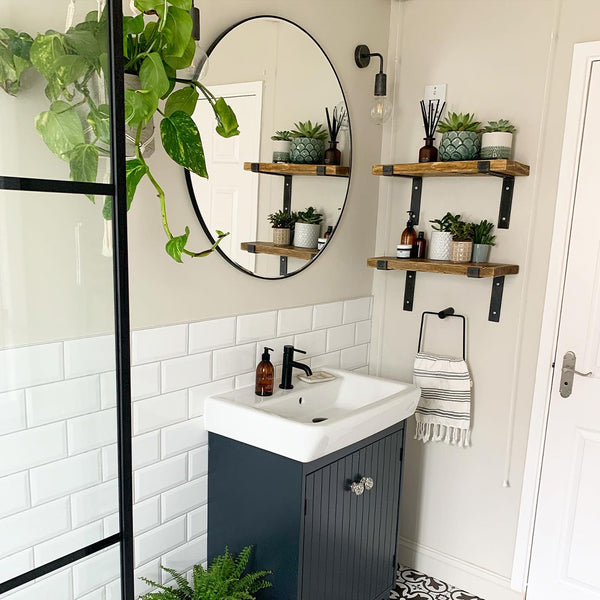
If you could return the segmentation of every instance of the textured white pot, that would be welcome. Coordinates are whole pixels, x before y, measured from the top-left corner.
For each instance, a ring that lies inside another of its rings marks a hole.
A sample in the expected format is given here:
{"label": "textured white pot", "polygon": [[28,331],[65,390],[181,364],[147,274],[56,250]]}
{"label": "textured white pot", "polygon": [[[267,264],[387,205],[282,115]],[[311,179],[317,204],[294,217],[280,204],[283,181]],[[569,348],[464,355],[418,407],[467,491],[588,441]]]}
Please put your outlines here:
{"label": "textured white pot", "polygon": [[508,132],[492,132],[490,133],[483,133],[481,140],[481,144],[480,159],[510,159],[512,154],[512,150],[513,134]]}
{"label": "textured white pot", "polygon": [[294,246],[306,248],[317,248],[320,235],[321,228],[320,224],[311,224],[298,222],[295,224],[294,235]]}
{"label": "textured white pot", "polygon": [[434,260],[450,260],[450,250],[452,239],[452,234],[449,232],[433,231],[429,243],[429,259]]}
{"label": "textured white pot", "polygon": [[[141,152],[144,157],[149,157],[155,152],[154,131],[154,123],[153,118],[144,129],[141,134],[140,143]],[[125,130],[126,146],[126,158],[136,158],[136,153],[135,141],[136,139],[136,130],[126,126]],[[125,89],[140,90],[141,88],[140,78],[136,75],[125,73],[124,76]]]}

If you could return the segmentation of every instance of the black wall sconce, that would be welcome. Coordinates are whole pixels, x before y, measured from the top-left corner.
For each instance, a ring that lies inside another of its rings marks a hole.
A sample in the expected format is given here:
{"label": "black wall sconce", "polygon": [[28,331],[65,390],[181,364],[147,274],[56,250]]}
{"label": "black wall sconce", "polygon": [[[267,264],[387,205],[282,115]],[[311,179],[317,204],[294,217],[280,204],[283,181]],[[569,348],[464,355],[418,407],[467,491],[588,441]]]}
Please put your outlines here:
{"label": "black wall sconce", "polygon": [[380,60],[380,69],[375,78],[374,97],[370,113],[371,118],[376,124],[381,124],[387,121],[391,115],[392,111],[392,107],[387,97],[387,77],[383,69],[383,56],[379,53],[371,53],[368,45],[358,45],[355,49],[355,63],[360,68],[366,68],[370,63],[371,57],[378,57]]}
{"label": "black wall sconce", "polygon": [[193,23],[192,35],[196,43],[196,47],[194,57],[192,63],[186,68],[181,70],[181,72],[186,78],[198,81],[204,78],[208,71],[208,57],[204,49],[200,44],[200,12],[192,0],[192,7],[189,12]]}

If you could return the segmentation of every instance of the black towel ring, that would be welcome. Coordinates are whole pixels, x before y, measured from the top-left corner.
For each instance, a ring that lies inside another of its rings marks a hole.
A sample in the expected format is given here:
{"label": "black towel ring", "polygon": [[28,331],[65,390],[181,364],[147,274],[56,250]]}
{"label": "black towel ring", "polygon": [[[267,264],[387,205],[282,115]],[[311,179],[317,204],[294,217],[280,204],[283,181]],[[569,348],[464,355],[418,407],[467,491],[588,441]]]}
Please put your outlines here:
{"label": "black towel ring", "polygon": [[425,311],[422,313],[421,320],[418,347],[418,352],[421,352],[424,322],[426,315],[433,315],[437,316],[441,319],[445,319],[447,317],[453,317],[462,319],[462,323],[463,337],[462,341],[463,355],[463,360],[466,360],[466,320],[463,315],[455,314],[454,307],[450,307],[438,312]]}

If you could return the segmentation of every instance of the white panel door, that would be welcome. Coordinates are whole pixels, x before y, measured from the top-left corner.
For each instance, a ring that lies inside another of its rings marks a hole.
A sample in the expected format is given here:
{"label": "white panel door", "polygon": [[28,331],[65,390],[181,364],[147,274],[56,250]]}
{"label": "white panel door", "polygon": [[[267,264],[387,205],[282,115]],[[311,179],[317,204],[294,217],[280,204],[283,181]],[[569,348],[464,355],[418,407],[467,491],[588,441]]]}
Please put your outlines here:
{"label": "white panel door", "polygon": [[192,173],[191,177],[198,206],[214,238],[216,229],[231,233],[220,244],[221,248],[231,259],[250,271],[255,271],[255,255],[241,250],[240,243],[257,240],[258,198],[258,175],[243,170],[243,162],[258,162],[260,151],[262,100],[262,82],[243,83],[211,86],[210,90],[215,96],[225,98],[234,111],[240,126],[240,135],[232,138],[223,138],[216,133],[214,115],[209,103],[201,98],[194,114],[194,119],[199,128],[203,143],[209,179],[204,179]]}
{"label": "white panel door", "polygon": [[[600,600],[600,187],[600,62],[593,60],[590,64],[589,91],[587,105],[584,109],[585,119],[576,187],[563,300],[552,389],[527,596],[527,600]],[[576,370],[589,375],[575,375],[571,396],[564,398],[560,392],[565,384],[561,371],[564,355],[568,350],[576,353]]]}

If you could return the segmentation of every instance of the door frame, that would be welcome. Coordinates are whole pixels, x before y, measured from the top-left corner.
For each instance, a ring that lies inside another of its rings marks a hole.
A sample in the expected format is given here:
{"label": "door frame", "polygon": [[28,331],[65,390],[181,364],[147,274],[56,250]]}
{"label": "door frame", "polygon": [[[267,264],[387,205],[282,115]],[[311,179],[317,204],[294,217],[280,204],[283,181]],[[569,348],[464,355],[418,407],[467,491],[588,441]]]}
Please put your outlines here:
{"label": "door frame", "polygon": [[536,373],[527,449],[511,583],[513,589],[526,592],[528,580],[546,434],[550,405],[550,398],[563,297],[570,238],[589,89],[593,61],[600,61],[600,41],[574,44],[573,56],[558,186],[554,225]]}

